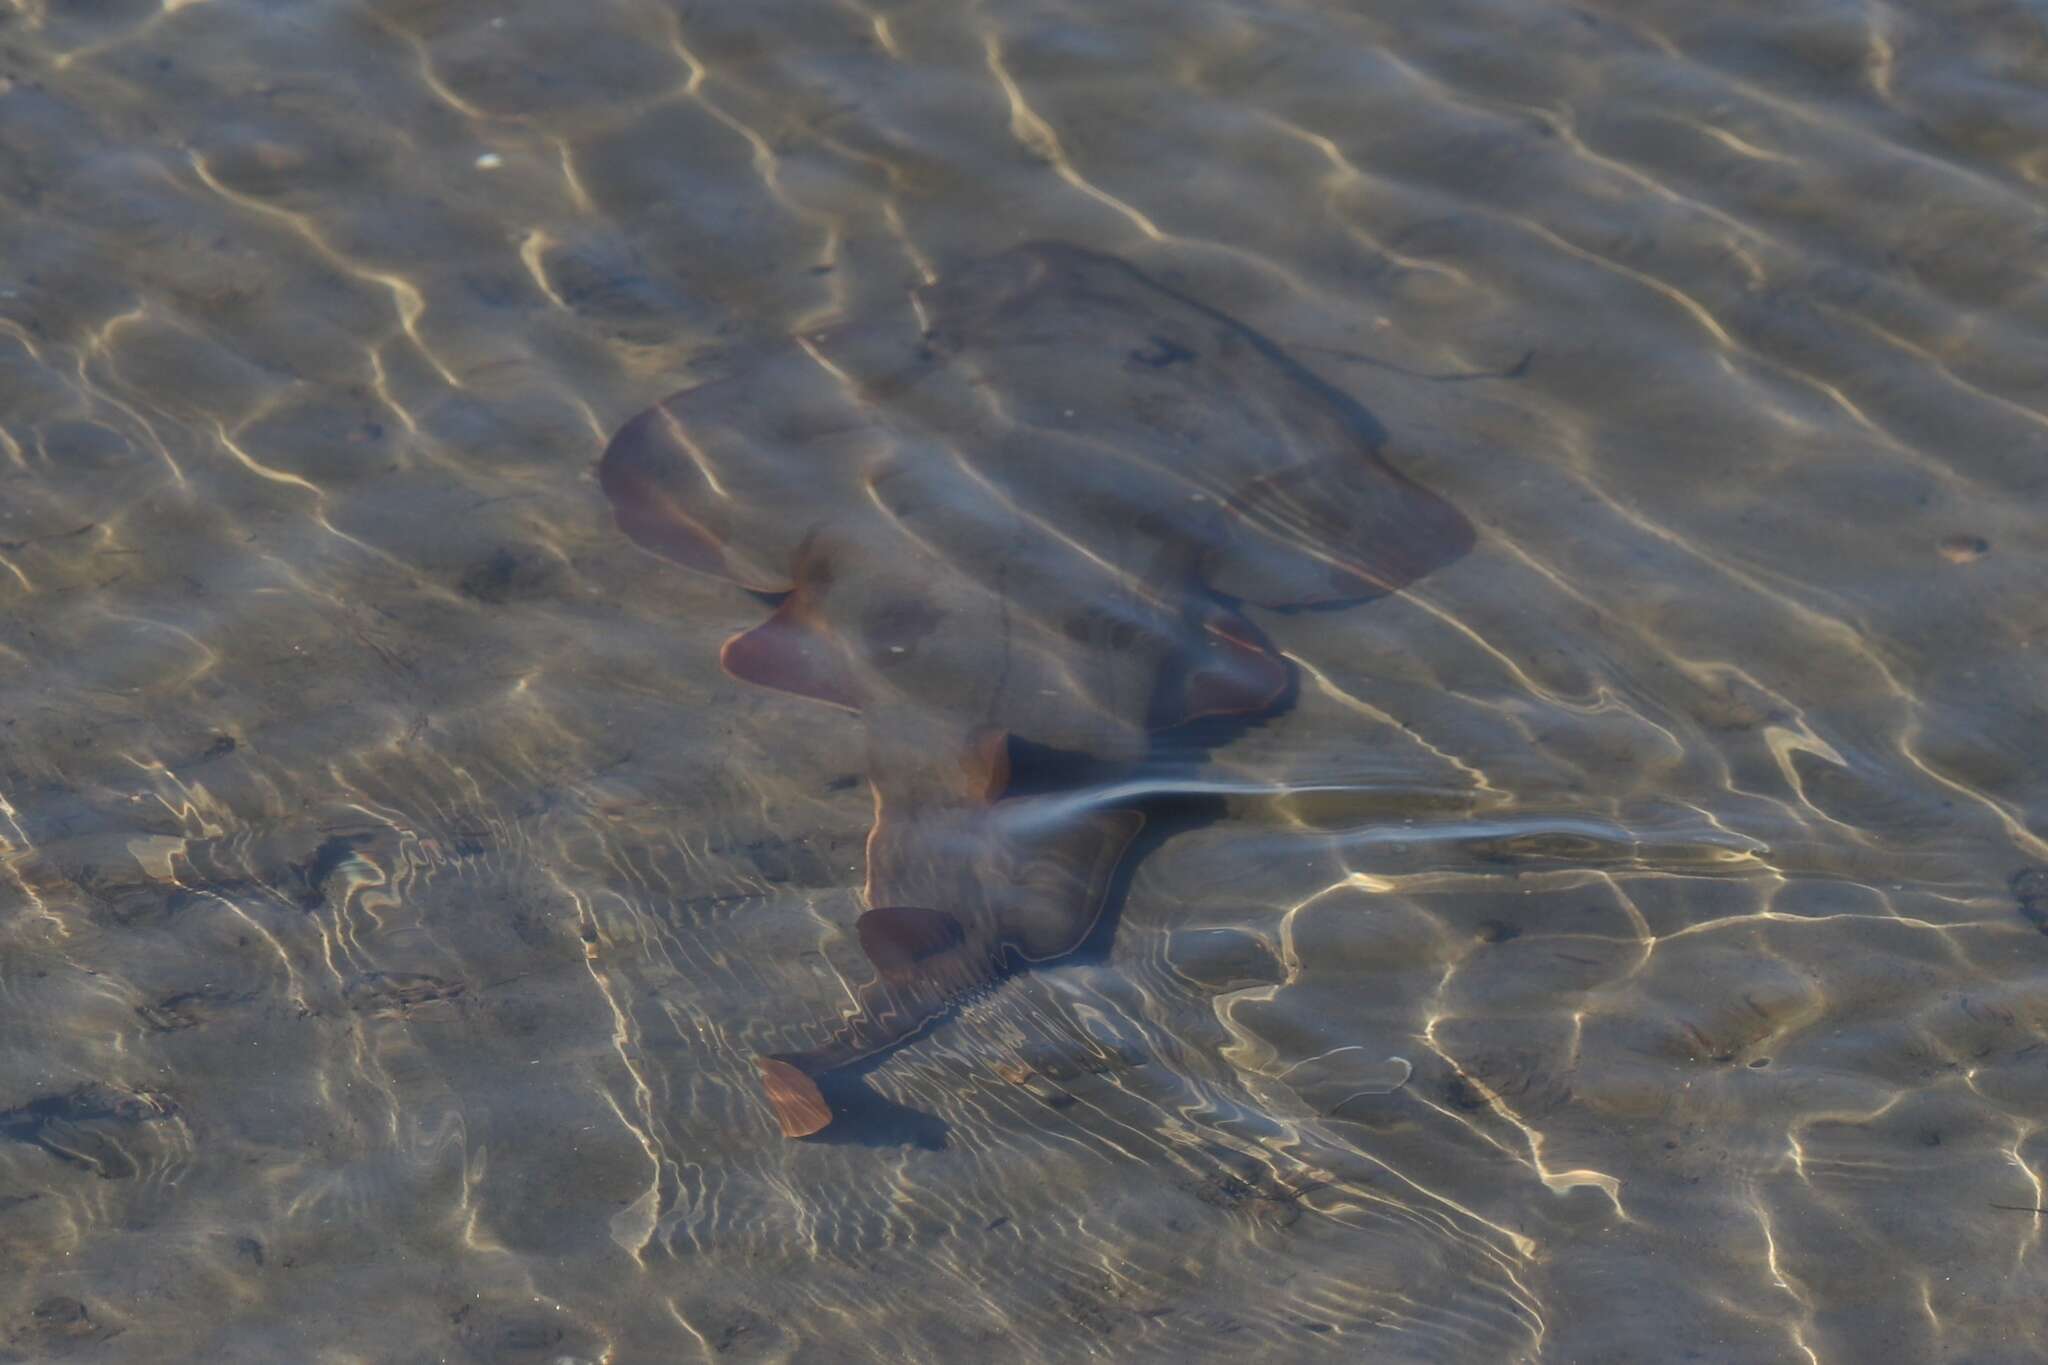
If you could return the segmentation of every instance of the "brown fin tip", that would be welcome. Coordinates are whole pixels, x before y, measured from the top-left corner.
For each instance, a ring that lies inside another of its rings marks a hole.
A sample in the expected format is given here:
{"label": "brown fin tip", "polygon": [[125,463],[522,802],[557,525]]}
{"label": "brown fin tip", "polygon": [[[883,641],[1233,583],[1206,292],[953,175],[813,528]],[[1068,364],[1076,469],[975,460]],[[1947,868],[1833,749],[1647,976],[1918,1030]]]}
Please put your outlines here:
{"label": "brown fin tip", "polygon": [[793,1139],[816,1134],[832,1122],[833,1114],[814,1080],[791,1063],[772,1057],[757,1057],[756,1063],[760,1070],[764,1090],[784,1136]]}

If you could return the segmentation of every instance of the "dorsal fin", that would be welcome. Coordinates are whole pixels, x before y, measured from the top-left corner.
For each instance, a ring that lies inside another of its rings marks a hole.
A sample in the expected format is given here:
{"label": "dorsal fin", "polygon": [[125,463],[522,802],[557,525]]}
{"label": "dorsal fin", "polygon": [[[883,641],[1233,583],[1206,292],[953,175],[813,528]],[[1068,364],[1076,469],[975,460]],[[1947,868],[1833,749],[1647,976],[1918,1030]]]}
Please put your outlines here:
{"label": "dorsal fin", "polygon": [[994,857],[979,870],[983,878],[1001,887],[999,916],[1003,943],[1028,962],[1045,961],[1071,952],[1090,936],[1106,906],[1117,866],[1145,824],[1143,813],[1126,809],[1077,810],[1057,795],[998,805],[995,813],[1002,818],[1003,837],[990,847]]}
{"label": "dorsal fin", "polygon": [[915,907],[876,907],[859,916],[856,927],[862,950],[886,982],[901,983],[932,970],[936,963],[959,951],[965,943],[965,928],[956,916],[944,911]]}

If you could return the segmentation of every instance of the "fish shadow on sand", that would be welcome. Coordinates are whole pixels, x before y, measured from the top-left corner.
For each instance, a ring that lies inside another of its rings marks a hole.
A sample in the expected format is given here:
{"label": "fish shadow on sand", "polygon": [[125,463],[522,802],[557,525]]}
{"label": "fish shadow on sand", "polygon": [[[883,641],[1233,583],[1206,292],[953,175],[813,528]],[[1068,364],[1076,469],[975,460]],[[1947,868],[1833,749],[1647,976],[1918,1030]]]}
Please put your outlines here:
{"label": "fish shadow on sand", "polygon": [[604,452],[598,475],[621,529],[648,551],[761,594],[775,605],[766,622],[725,642],[720,662],[732,676],[859,715],[875,809],[857,939],[873,973],[825,1041],[808,1051],[757,1058],[769,1105],[786,1136],[940,1142],[944,1127],[873,1095],[860,1077],[967,997],[1015,970],[1105,948],[1131,870],[1147,848],[1213,812],[1175,786],[1216,745],[1292,704],[1297,674],[1245,611],[1351,607],[1398,590],[1469,551],[1471,523],[1381,457],[1388,437],[1372,415],[1246,326],[1113,258],[1058,243],[1008,250],[911,291],[908,308],[761,350],[723,378],[677,394],[628,421]]}
{"label": "fish shadow on sand", "polygon": [[[1183,787],[1210,751],[1289,708],[1298,689],[1292,676],[1286,692],[1268,709],[1251,715],[1208,717],[1156,738],[1151,756],[1134,770],[1120,771],[1087,756],[1063,753],[1011,740],[1010,779],[1003,800],[1064,791],[1100,791],[1117,784],[1124,794],[1117,804],[1142,816],[1145,822],[1127,846],[1104,887],[1096,920],[1072,950],[1057,959],[1060,965],[1107,962],[1132,878],[1149,853],[1178,835],[1214,822],[1226,812],[1222,796]],[[890,1101],[866,1085],[865,1079],[899,1047],[944,1025],[972,991],[940,1004],[920,1027],[889,1044],[810,1077],[831,1117],[826,1127],[797,1136],[818,1143],[893,1148],[909,1145],[936,1151],[946,1147],[949,1127],[935,1115]],[[1011,972],[1035,965],[1012,957],[992,964],[986,984],[992,986]],[[784,1057],[795,1065],[802,1057]]]}

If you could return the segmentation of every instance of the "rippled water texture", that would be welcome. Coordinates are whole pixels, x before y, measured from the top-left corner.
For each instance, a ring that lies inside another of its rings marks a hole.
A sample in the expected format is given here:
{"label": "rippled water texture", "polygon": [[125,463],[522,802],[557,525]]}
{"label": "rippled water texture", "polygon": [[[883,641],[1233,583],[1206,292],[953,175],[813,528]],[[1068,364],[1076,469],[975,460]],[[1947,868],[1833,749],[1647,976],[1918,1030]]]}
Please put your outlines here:
{"label": "rippled water texture", "polygon": [[[0,38],[0,1359],[142,1361],[1162,1360],[2027,1362],[2041,1359],[2048,1154],[2048,796],[2043,780],[2048,476],[2048,31],[2017,4],[924,3],[7,3]],[[1299,679],[1293,707],[1212,746],[1175,783],[1202,808],[1137,862],[1108,942],[987,989],[865,1074],[859,1120],[787,1142],[764,1101],[754,1058],[810,1047],[856,986],[871,754],[858,721],[718,670],[720,644],[765,615],[756,596],[645,552],[613,522],[595,462],[635,412],[846,320],[906,315],[913,287],[1031,239],[1074,242],[1240,320],[1374,415],[1390,461],[1478,528],[1472,551],[1361,610],[1244,613]]]}

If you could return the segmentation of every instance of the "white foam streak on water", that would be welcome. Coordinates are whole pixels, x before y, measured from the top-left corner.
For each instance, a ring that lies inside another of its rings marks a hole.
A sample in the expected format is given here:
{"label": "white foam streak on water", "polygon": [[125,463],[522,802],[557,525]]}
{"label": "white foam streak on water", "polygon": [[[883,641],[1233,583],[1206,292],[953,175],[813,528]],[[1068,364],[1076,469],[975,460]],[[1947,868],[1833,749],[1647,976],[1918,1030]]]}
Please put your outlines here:
{"label": "white foam streak on water", "polygon": [[[2039,16],[2010,3],[1811,7],[1132,3],[411,4],[269,8],[239,0],[58,7],[16,0],[0,31],[0,1357],[31,1359],[1156,1359],[2030,1361],[2039,1359],[2048,863],[2042,752],[2048,523]],[[782,1142],[761,1103],[753,1056],[815,1045],[865,971],[850,933],[870,812],[859,726],[718,674],[719,643],[762,617],[758,600],[637,552],[611,523],[590,473],[605,435],[656,399],[846,316],[912,316],[906,288],[1021,241],[1051,237],[1115,254],[1256,328],[1374,411],[1394,462],[1480,525],[1479,548],[1408,595],[1337,613],[1251,614],[1302,675],[1295,708],[1174,769],[1046,801],[1047,816],[1178,792],[1221,811],[1140,863],[1108,951],[985,990],[871,1073],[866,1144]],[[1521,378],[1433,384],[1400,374],[1505,370],[1534,353]]]}

